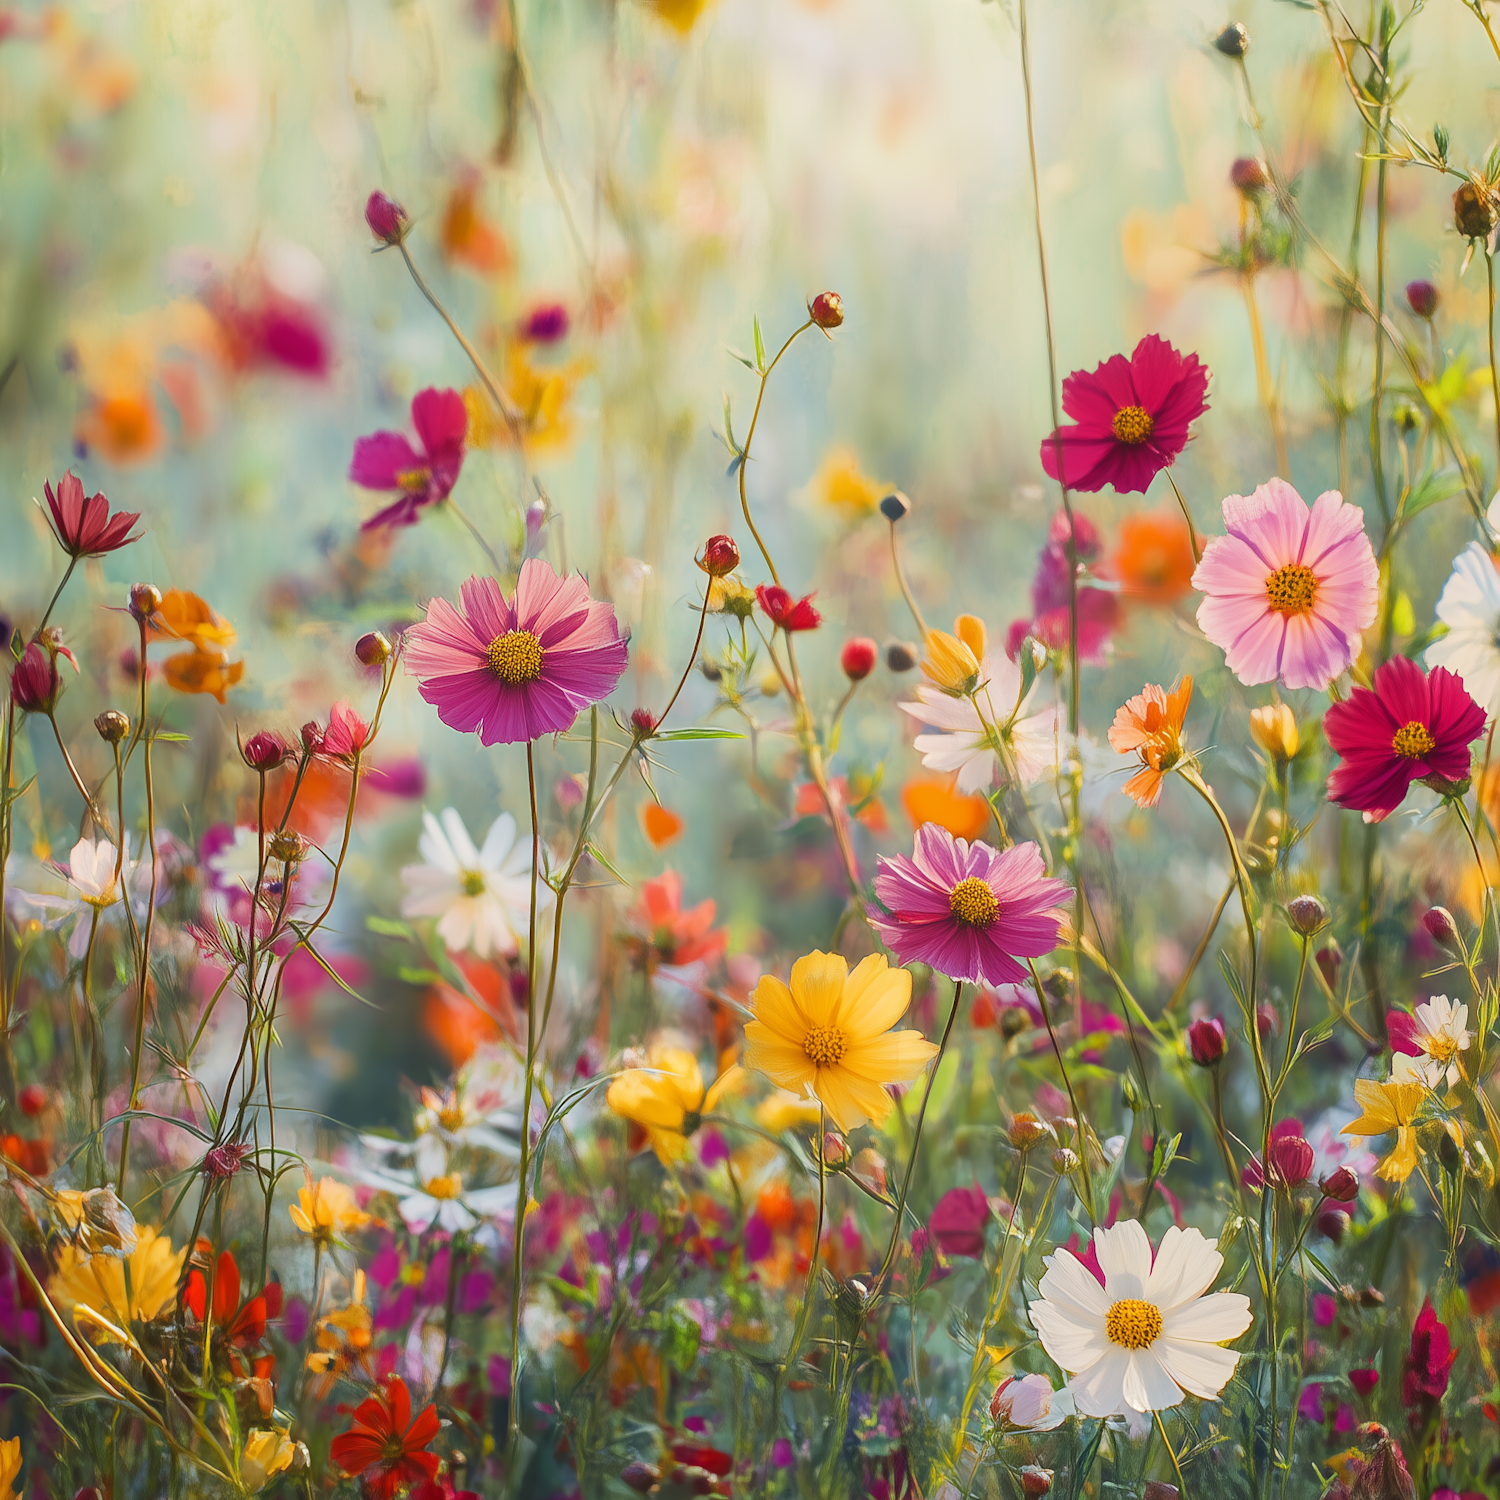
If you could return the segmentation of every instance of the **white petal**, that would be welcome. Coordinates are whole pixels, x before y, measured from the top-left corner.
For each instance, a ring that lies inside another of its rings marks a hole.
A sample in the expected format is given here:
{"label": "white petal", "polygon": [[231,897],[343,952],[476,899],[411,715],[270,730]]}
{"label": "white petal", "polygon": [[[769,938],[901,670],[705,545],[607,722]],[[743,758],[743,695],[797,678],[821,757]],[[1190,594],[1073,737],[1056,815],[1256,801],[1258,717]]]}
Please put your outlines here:
{"label": "white petal", "polygon": [[468,870],[478,869],[480,862],[479,855],[463,821],[456,809],[448,807],[440,815],[440,820],[450,846],[461,868]]}
{"label": "white petal", "polygon": [[1123,1298],[1143,1298],[1152,1263],[1151,1246],[1143,1228],[1137,1220],[1124,1220],[1107,1228],[1094,1229],[1094,1243],[1099,1262],[1106,1275],[1105,1292],[1110,1302]]}
{"label": "white petal", "polygon": [[1233,1375],[1239,1355],[1214,1344],[1187,1342],[1164,1336],[1156,1341],[1151,1347],[1175,1382],[1190,1394],[1205,1399],[1216,1398]]}
{"label": "white petal", "polygon": [[423,811],[424,833],[418,840],[419,851],[428,864],[456,875],[461,867],[448,842],[436,817],[431,812]]}
{"label": "white petal", "polygon": [[491,825],[479,854],[479,866],[489,871],[499,869],[516,842],[516,821],[509,812],[500,814]]}
{"label": "white petal", "polygon": [[[437,926],[437,932],[451,952],[460,952],[471,944],[474,926],[472,912],[473,903],[467,899],[456,903],[445,913]],[[481,958],[487,955],[480,953]]]}
{"label": "white petal", "polygon": [[1208,1241],[1195,1227],[1184,1230],[1174,1225],[1167,1229],[1160,1244],[1147,1285],[1148,1298],[1164,1313],[1197,1297],[1211,1285],[1222,1267],[1223,1261],[1213,1241]]}
{"label": "white petal", "polygon": [[1113,1348],[1099,1323],[1081,1321],[1072,1309],[1062,1304],[1039,1299],[1029,1310],[1032,1323],[1036,1329],[1044,1349],[1058,1366],[1071,1373],[1089,1368]]}
{"label": "white petal", "polygon": [[1152,1411],[1170,1408],[1180,1403],[1183,1394],[1156,1354],[1154,1345],[1131,1353],[1122,1392],[1125,1403],[1136,1411]]}
{"label": "white petal", "polygon": [[1068,1249],[1059,1249],[1046,1259],[1046,1270],[1038,1287],[1043,1297],[1070,1305],[1086,1318],[1090,1318],[1101,1328],[1111,1300],[1090,1270]]}
{"label": "white petal", "polygon": [[1110,1351],[1088,1370],[1073,1377],[1069,1384],[1079,1412],[1089,1417],[1107,1417],[1117,1414],[1124,1408],[1123,1389],[1129,1362],[1129,1351],[1112,1345]]}
{"label": "white petal", "polygon": [[1253,1318],[1249,1299],[1243,1294],[1219,1291],[1186,1304],[1164,1311],[1164,1336],[1180,1340],[1198,1341],[1216,1344],[1237,1338],[1251,1325]]}

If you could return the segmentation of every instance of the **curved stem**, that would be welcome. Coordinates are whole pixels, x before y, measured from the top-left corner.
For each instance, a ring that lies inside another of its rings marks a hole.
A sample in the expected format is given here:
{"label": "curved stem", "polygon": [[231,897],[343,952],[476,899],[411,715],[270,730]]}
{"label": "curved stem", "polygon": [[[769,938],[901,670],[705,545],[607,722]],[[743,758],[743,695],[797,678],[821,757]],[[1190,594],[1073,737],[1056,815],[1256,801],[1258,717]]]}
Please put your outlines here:
{"label": "curved stem", "polygon": [[895,575],[902,594],[918,628],[921,641],[925,643],[928,631],[923,617],[908,582],[900,559],[897,538],[896,522],[892,520],[889,524],[890,534],[890,548]]}
{"label": "curved stem", "polygon": [[698,659],[698,655],[706,625],[707,599],[706,596],[699,611],[699,622],[693,647],[678,684],[662,713],[656,721],[656,728],[662,723],[670,713],[682,691]]}
{"label": "curved stem", "polygon": [[1052,1048],[1067,1092],[1078,1138],[1080,1166],[1084,1183],[1084,1203],[1092,1221],[1098,1223],[1097,1207],[1094,1196],[1091,1169],[1089,1161],[1088,1130],[1079,1106],[1077,1096],[1054,1027],[1047,995],[1034,960],[1028,959],[1027,964]]}
{"label": "curved stem", "polygon": [[1195,563],[1201,561],[1202,551],[1188,504],[1169,467],[1165,472],[1178,503],[1189,531],[1191,549]]}
{"label": "curved stem", "polygon": [[33,642],[39,639],[49,620],[52,612],[77,566],[78,557],[71,557],[67,567],[42,617],[31,638]]}
{"label": "curved stem", "polygon": [[790,334],[768,366],[762,371],[755,405],[745,441],[738,455],[738,491],[744,518],[769,568],[774,583],[780,585],[779,575],[766,545],[754,523],[748,503],[746,487],[746,471],[769,376],[791,345],[801,334],[814,325],[811,317]]}

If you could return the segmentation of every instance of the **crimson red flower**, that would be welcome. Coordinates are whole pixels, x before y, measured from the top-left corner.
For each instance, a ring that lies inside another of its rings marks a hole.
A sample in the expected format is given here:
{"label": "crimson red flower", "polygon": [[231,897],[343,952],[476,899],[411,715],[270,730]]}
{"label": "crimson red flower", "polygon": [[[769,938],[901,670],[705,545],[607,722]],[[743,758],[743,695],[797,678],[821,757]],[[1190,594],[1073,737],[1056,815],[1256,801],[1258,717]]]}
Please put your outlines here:
{"label": "crimson red flower", "polygon": [[1364,812],[1368,822],[1379,822],[1399,807],[1414,780],[1445,791],[1470,777],[1470,745],[1485,730],[1486,711],[1468,695],[1460,678],[1440,666],[1427,675],[1411,659],[1397,655],[1376,670],[1372,689],[1355,687],[1350,699],[1331,705],[1322,722],[1328,743],[1344,760],[1328,777],[1328,794],[1333,803]]}
{"label": "crimson red flower", "polygon": [[[1315,1159],[1311,1145],[1305,1140],[1301,1123],[1296,1120],[1283,1120],[1272,1127],[1270,1134],[1269,1177],[1273,1187],[1294,1187],[1308,1180],[1312,1172]],[[1242,1181],[1246,1187],[1258,1190],[1264,1186],[1266,1177],[1260,1159],[1253,1156],[1242,1170]]]}
{"label": "crimson red flower", "polygon": [[1450,1371],[1458,1353],[1452,1347],[1448,1328],[1438,1319],[1430,1300],[1425,1301],[1413,1328],[1412,1338],[1403,1373],[1402,1394],[1403,1405],[1410,1411],[1425,1409],[1430,1414],[1447,1391]]}
{"label": "crimson red flower", "polygon": [[270,1282],[258,1294],[241,1304],[241,1277],[233,1252],[223,1251],[216,1261],[212,1286],[208,1285],[202,1272],[196,1269],[190,1272],[183,1296],[184,1304],[200,1322],[208,1321],[219,1327],[232,1345],[256,1344],[265,1337],[268,1321],[279,1316],[283,1305],[283,1292],[280,1283]]}
{"label": "crimson red flower", "polygon": [[991,1219],[989,1204],[981,1187],[977,1183],[971,1188],[956,1187],[946,1192],[934,1207],[929,1221],[928,1232],[945,1256],[979,1259],[983,1254],[986,1229]]}
{"label": "crimson red flower", "polygon": [[787,589],[774,585],[761,585],[756,588],[756,595],[762,609],[771,621],[788,633],[816,628],[821,622],[821,616],[812,604],[812,594],[795,601]]}
{"label": "crimson red flower", "polygon": [[872,638],[851,638],[843,648],[840,660],[842,670],[851,682],[861,681],[873,671],[878,655],[878,645]]}
{"label": "crimson red flower", "polygon": [[1205,396],[1209,372],[1194,355],[1184,356],[1156,334],[1141,339],[1130,358],[1117,354],[1091,372],[1075,371],[1063,382],[1063,409],[1076,423],[1058,429],[1040,446],[1044,472],[1073,489],[1094,493],[1109,485],[1121,493],[1144,492],[1161,469],[1169,467],[1187,444],[1189,425],[1207,409]]}
{"label": "crimson red flower", "polygon": [[85,499],[82,482],[69,471],[60,480],[55,495],[49,481],[43,484],[50,515],[50,525],[60,546],[73,558],[98,557],[114,551],[138,539],[141,533],[130,535],[130,529],[139,518],[139,513],[118,512],[111,517],[108,500],[101,492]]}
{"label": "crimson red flower", "polygon": [[435,1406],[429,1403],[413,1420],[410,1394],[402,1377],[392,1376],[382,1391],[364,1401],[354,1410],[351,1430],[332,1439],[330,1454],[347,1476],[363,1475],[367,1493],[376,1500],[392,1500],[402,1488],[434,1479],[441,1463],[437,1455],[425,1451],[441,1427]]}
{"label": "crimson red flower", "polygon": [[1193,1061],[1201,1067],[1212,1067],[1222,1060],[1227,1048],[1227,1038],[1222,1020],[1216,1017],[1193,1021],[1186,1030]]}
{"label": "crimson red flower", "polygon": [[37,713],[51,713],[62,690],[62,684],[55,661],[37,642],[28,644],[21,661],[15,665],[11,678],[11,694],[15,705],[26,712]]}
{"label": "crimson red flower", "polygon": [[367,200],[365,211],[366,222],[372,233],[387,246],[398,244],[404,236],[409,220],[405,211],[399,203],[378,190],[371,193]]}

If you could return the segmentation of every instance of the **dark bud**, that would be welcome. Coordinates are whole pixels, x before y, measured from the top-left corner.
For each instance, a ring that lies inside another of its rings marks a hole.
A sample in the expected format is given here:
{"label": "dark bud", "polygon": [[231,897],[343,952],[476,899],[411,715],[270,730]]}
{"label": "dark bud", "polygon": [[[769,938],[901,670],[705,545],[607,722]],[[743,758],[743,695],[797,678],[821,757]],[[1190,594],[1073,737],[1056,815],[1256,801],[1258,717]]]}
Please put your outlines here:
{"label": "dark bud", "polygon": [[1327,908],[1316,896],[1305,894],[1294,898],[1287,904],[1286,913],[1289,924],[1294,932],[1303,937],[1310,937],[1326,925],[1328,918]]}
{"label": "dark bud", "polygon": [[1453,916],[1445,907],[1433,906],[1422,916],[1422,926],[1436,944],[1454,950],[1459,947],[1459,936]]}
{"label": "dark bud", "polygon": [[1472,778],[1467,776],[1457,780],[1451,780],[1434,774],[1419,779],[1421,784],[1441,796],[1447,798],[1462,798],[1472,788]]}
{"label": "dark bud", "polygon": [[131,588],[129,596],[129,609],[138,621],[144,622],[156,614],[162,604],[162,594],[155,585],[148,583],[138,583]]}
{"label": "dark bud", "polygon": [[1253,157],[1240,157],[1232,163],[1229,176],[1232,184],[1243,196],[1253,197],[1262,192],[1270,185],[1270,173],[1264,161]]}
{"label": "dark bud", "polygon": [[1330,989],[1336,988],[1343,957],[1341,950],[1336,940],[1331,941],[1316,953],[1315,960],[1320,972]]}
{"label": "dark bud", "polygon": [[1453,210],[1455,227],[1460,234],[1471,240],[1487,238],[1493,229],[1495,220],[1494,210],[1488,195],[1472,182],[1464,182],[1453,195]]}
{"label": "dark bud", "polygon": [[861,637],[849,640],[843,647],[840,660],[842,670],[851,682],[858,682],[869,676],[878,660],[878,647],[874,639]]}
{"label": "dark bud", "polygon": [[1318,1214],[1316,1224],[1319,1233],[1336,1245],[1341,1244],[1351,1223],[1351,1218],[1344,1210],[1333,1207],[1325,1207]]}
{"label": "dark bud", "polygon": [[844,312],[842,300],[838,292],[826,291],[817,295],[808,305],[809,318],[820,328],[826,331],[838,328],[844,321]]}
{"label": "dark bud", "polygon": [[1414,280],[1406,285],[1405,292],[1408,304],[1414,314],[1424,319],[1431,319],[1439,307],[1441,299],[1439,291],[1433,283],[1425,280]]}
{"label": "dark bud", "polygon": [[886,666],[894,673],[901,674],[914,670],[919,658],[917,648],[905,642],[894,641],[888,643],[885,650]]}
{"label": "dark bud", "polygon": [[641,1494],[649,1494],[661,1478],[658,1469],[643,1462],[635,1461],[625,1467],[620,1476],[627,1487]]}
{"label": "dark bud", "polygon": [[306,752],[314,754],[321,750],[324,737],[324,728],[315,721],[309,721],[302,726],[300,736],[303,747]]}
{"label": "dark bud", "polygon": [[127,715],[117,710],[108,710],[95,717],[94,724],[97,732],[106,743],[117,744],[124,740],[130,732],[130,721]]}
{"label": "dark bud", "polygon": [[739,566],[742,557],[733,537],[721,534],[710,537],[705,544],[703,556],[697,565],[712,577],[723,577]]}
{"label": "dark bud", "polygon": [[655,732],[657,721],[654,715],[647,709],[638,707],[630,714],[630,723],[633,731],[638,738],[648,738]]}
{"label": "dark bud", "polygon": [[1315,1160],[1312,1146],[1300,1135],[1282,1137],[1272,1141],[1269,1153],[1269,1177],[1274,1185],[1290,1188],[1298,1186],[1310,1179]]}
{"label": "dark bud", "polygon": [[1451,1174],[1456,1174],[1463,1169],[1463,1149],[1461,1143],[1449,1130],[1445,1129],[1438,1136],[1438,1157],[1444,1169]]}
{"label": "dark bud", "polygon": [[361,636],[355,645],[354,652],[357,660],[363,665],[369,667],[380,667],[389,659],[392,652],[391,643],[383,633],[375,631]]}
{"label": "dark bud", "polygon": [[1025,1009],[1019,1006],[1006,1006],[1000,1011],[999,1026],[1002,1035],[1007,1039],[1012,1039],[1031,1028],[1031,1020]]}
{"label": "dark bud", "polygon": [[281,736],[269,731],[261,731],[240,745],[242,757],[249,768],[263,774],[276,769],[283,764],[291,750]]}
{"label": "dark bud", "polygon": [[893,523],[901,521],[911,512],[911,502],[903,492],[896,490],[888,494],[880,501],[879,508],[883,516]]}
{"label": "dark bud", "polygon": [[1378,1289],[1372,1286],[1368,1286],[1358,1292],[1359,1305],[1367,1309],[1372,1310],[1385,1306],[1385,1295]]}
{"label": "dark bud", "polygon": [[1231,22],[1214,38],[1214,46],[1221,54],[1233,59],[1243,59],[1247,53],[1250,45],[1250,37],[1247,29],[1241,22]]}
{"label": "dark bud", "polygon": [[209,1149],[203,1160],[203,1171],[207,1178],[221,1180],[231,1178],[239,1172],[252,1148],[248,1142],[232,1142]]}
{"label": "dark bud", "polygon": [[1218,1017],[1196,1020],[1188,1026],[1188,1041],[1194,1063],[1205,1068],[1216,1066],[1223,1058],[1227,1049],[1227,1039],[1224,1025]]}
{"label": "dark bud", "polygon": [[1355,1173],[1346,1166],[1340,1166],[1320,1180],[1320,1187],[1325,1197],[1337,1202],[1346,1203],[1354,1201],[1359,1195],[1359,1181]]}
{"label": "dark bud", "polygon": [[1143,1491],[1142,1500],[1179,1500],[1179,1491],[1175,1485],[1160,1480],[1152,1480],[1147,1483]]}
{"label": "dark bud", "polygon": [[1072,995],[1074,986],[1074,975],[1071,969],[1064,966],[1059,966],[1048,973],[1043,979],[1042,984],[1047,995],[1056,1003],[1063,1003]]}
{"label": "dark bud", "polygon": [[404,237],[410,220],[400,204],[379,191],[371,192],[366,204],[365,213],[366,222],[373,235],[387,246],[399,244]]}
{"label": "dark bud", "polygon": [[1279,1032],[1280,1026],[1280,1018],[1274,1006],[1268,1002],[1262,1002],[1256,1009],[1256,1026],[1263,1041],[1270,1036]]}
{"label": "dark bud", "polygon": [[722,680],[723,672],[720,663],[710,658],[704,658],[700,663],[700,670],[705,679],[716,684]]}

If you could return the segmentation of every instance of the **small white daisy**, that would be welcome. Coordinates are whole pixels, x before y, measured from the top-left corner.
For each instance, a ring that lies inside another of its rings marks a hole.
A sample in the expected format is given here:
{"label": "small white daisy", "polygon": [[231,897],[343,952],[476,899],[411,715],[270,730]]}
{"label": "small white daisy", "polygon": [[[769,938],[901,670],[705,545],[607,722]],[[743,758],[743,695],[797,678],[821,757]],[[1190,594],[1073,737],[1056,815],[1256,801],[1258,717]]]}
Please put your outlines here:
{"label": "small white daisy", "polygon": [[1428,667],[1443,666],[1462,679],[1467,692],[1492,715],[1500,712],[1500,572],[1482,544],[1473,541],[1458,557],[1436,607],[1437,618],[1448,626],[1448,633],[1425,650],[1425,659]]}
{"label": "small white daisy", "polygon": [[420,1160],[409,1175],[370,1170],[360,1173],[361,1179],[370,1186],[396,1196],[402,1220],[413,1233],[421,1234],[434,1225],[451,1233],[472,1230],[482,1221],[506,1217],[515,1208],[516,1190],[514,1186],[504,1185],[466,1191],[460,1172],[453,1171],[424,1176],[423,1167],[437,1164]]}
{"label": "small white daisy", "polygon": [[1239,1355],[1219,1345],[1242,1334],[1253,1321],[1248,1297],[1237,1293],[1205,1294],[1224,1264],[1214,1242],[1195,1229],[1169,1227],[1153,1260],[1152,1245],[1138,1222],[1130,1220],[1094,1230],[1094,1247],[1106,1280],[1103,1286],[1077,1256],[1062,1248],[1047,1258],[1040,1299],[1031,1305],[1030,1318],[1048,1355],[1071,1376],[1069,1386],[1081,1414],[1107,1418],[1126,1411],[1149,1412],[1176,1406],[1185,1394],[1215,1399],[1234,1373]]}
{"label": "small white daisy", "polygon": [[1450,1090],[1461,1078],[1458,1054],[1470,1048],[1473,1034],[1466,1029],[1468,1010],[1467,1004],[1456,1004],[1442,994],[1415,1008],[1416,1028],[1412,1039],[1422,1048],[1423,1056],[1411,1059],[1413,1069],[1432,1090],[1444,1082]]}

